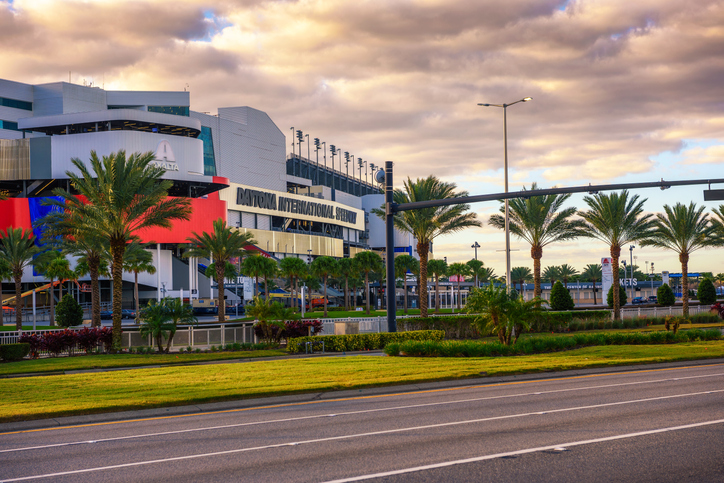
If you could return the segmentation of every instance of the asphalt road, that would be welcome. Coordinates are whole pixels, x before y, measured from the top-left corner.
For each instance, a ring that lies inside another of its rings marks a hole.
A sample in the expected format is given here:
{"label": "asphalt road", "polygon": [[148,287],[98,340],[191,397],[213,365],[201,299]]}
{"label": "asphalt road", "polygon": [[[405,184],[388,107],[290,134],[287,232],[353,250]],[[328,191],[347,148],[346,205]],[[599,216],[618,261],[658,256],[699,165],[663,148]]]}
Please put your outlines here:
{"label": "asphalt road", "polygon": [[266,406],[198,414],[101,423],[0,434],[0,481],[100,481],[107,482],[152,481],[197,482],[228,481],[280,482],[311,481],[478,481],[579,482],[583,481],[724,482],[724,363],[488,384],[430,390]]}

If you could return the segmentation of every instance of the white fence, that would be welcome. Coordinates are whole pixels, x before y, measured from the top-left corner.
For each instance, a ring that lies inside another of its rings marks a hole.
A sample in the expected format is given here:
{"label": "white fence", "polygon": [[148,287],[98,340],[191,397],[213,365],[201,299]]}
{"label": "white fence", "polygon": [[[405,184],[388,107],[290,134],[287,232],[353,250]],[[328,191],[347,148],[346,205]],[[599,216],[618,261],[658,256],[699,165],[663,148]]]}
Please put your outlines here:
{"label": "white fence", "polygon": [[[663,317],[668,315],[677,316],[683,316],[683,307],[679,304],[678,306],[660,307],[630,307],[622,308],[621,313],[621,318],[659,317]],[[702,313],[710,313],[710,305],[694,305],[689,307],[689,315],[694,315]]]}

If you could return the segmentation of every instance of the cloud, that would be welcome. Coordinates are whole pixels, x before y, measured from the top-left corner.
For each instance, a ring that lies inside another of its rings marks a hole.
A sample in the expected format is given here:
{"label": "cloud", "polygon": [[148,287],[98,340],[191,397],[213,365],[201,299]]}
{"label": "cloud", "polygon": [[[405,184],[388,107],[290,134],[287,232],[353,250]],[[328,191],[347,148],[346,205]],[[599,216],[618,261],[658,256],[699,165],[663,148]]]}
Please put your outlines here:
{"label": "cloud", "polygon": [[720,163],[724,163],[724,144],[714,145],[716,146],[705,147],[696,147],[682,151],[682,156],[684,159],[684,163],[689,164],[701,164]]}

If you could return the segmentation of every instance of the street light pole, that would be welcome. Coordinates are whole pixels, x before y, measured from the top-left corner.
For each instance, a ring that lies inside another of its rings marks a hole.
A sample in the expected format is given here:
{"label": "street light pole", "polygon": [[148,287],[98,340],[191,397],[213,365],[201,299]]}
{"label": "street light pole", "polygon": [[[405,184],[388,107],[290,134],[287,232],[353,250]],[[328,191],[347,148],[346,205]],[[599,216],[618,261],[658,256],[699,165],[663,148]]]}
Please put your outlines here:
{"label": "street light pole", "polygon": [[[471,248],[473,248],[475,253],[475,258],[476,262],[478,260],[477,253],[477,249],[481,247],[477,241],[475,241]],[[475,276],[476,278],[475,282],[476,284],[476,288],[479,288],[478,278],[478,274],[476,270]]]}
{"label": "street light pole", "polygon": [[634,269],[633,256],[633,250],[635,247],[634,245],[630,245],[629,249],[630,251],[630,270],[631,274],[629,282],[630,283],[631,301],[632,301],[634,297],[633,280]]}
{"label": "street light pole", "polygon": [[[508,107],[521,102],[526,102],[532,100],[532,97],[527,97],[514,102],[506,104],[498,104],[478,103],[478,106],[489,107],[501,107],[504,111],[504,192],[508,193],[509,189],[508,184],[508,161],[507,138],[507,107]],[[504,203],[505,207],[505,213],[506,263],[506,282],[509,291],[511,282],[510,241],[509,218],[509,203],[507,197]]]}

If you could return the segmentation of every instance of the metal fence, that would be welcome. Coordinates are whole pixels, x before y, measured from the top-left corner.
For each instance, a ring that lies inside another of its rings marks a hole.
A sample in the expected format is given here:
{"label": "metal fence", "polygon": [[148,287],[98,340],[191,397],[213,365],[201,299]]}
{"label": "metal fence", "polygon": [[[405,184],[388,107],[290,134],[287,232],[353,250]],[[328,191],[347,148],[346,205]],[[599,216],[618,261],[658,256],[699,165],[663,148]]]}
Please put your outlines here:
{"label": "metal fence", "polygon": [[[677,316],[683,316],[683,306],[655,307],[641,307],[631,308],[627,307],[621,309],[621,317],[624,318],[663,317],[668,315]],[[694,315],[704,313],[709,313],[711,309],[709,305],[693,305],[689,307],[689,315]]]}

